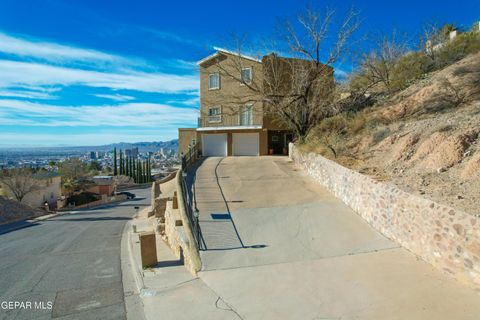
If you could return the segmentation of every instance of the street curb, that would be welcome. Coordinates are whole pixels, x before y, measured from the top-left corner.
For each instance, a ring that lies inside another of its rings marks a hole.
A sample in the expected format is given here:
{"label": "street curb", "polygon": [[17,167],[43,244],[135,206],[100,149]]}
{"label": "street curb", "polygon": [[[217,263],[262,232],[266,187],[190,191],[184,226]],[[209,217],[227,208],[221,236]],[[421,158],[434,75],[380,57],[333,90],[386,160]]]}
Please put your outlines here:
{"label": "street curb", "polygon": [[128,221],[123,229],[121,241],[121,261],[122,279],[126,312],[127,319],[139,319],[144,320],[146,319],[144,311],[143,301],[140,296],[140,294],[143,284],[143,280],[137,271],[136,264],[134,260],[131,245],[131,237],[130,235],[131,221]]}
{"label": "street curb", "polygon": [[[132,265],[132,269],[137,287],[138,292],[139,292],[146,287],[145,286],[143,279],[142,272],[139,267],[135,260],[134,254],[133,243],[132,233],[129,231],[127,231],[128,250],[129,260]],[[129,220],[128,226],[129,225],[128,229],[130,229],[131,225]]]}

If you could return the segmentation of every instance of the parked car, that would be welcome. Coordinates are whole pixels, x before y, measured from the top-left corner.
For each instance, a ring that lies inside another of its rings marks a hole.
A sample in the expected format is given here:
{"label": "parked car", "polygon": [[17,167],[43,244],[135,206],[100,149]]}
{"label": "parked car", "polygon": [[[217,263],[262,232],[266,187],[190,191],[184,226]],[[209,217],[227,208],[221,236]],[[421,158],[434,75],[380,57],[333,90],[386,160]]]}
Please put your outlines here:
{"label": "parked car", "polygon": [[124,192],[117,192],[116,195],[126,195],[128,200],[133,199],[137,196],[136,195],[130,192],[122,191]]}

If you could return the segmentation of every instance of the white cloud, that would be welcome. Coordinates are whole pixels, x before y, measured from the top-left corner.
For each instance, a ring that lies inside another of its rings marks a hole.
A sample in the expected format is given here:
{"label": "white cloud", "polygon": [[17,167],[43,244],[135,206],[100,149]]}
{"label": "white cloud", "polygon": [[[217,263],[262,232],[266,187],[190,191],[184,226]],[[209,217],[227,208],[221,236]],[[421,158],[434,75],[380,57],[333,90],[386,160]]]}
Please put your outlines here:
{"label": "white cloud", "polygon": [[119,56],[113,55],[90,49],[85,49],[64,45],[32,39],[11,36],[4,33],[0,32],[0,52],[17,56],[42,59],[53,62],[80,61],[113,62],[126,60]]}
{"label": "white cloud", "polygon": [[20,98],[35,99],[57,99],[58,97],[51,94],[47,92],[42,91],[18,90],[6,89],[4,90],[0,90],[0,97]]}
{"label": "white cloud", "polygon": [[74,145],[81,146],[87,146],[102,145],[112,143],[119,142],[119,138],[123,142],[156,141],[166,141],[177,138],[178,132],[176,128],[164,128],[153,131],[123,131],[91,133],[85,133],[55,134],[35,134],[12,132],[2,132],[2,140],[0,143],[0,148],[26,148],[48,146],[70,146]]}
{"label": "white cloud", "polygon": [[167,101],[167,103],[174,104],[181,104],[187,106],[199,107],[200,103],[200,99],[199,97],[195,97],[195,98],[184,99],[180,99]]}
{"label": "white cloud", "polygon": [[179,75],[159,73],[151,73],[126,70],[122,73],[93,71],[27,62],[22,62],[6,60],[0,60],[0,87],[9,87],[21,85],[33,86],[70,85],[83,85],[93,87],[104,87],[112,89],[127,89],[148,92],[179,92],[184,91],[197,90],[199,85],[198,77],[193,75]]}
{"label": "white cloud", "polygon": [[72,106],[43,104],[17,100],[0,99],[0,125],[48,126],[51,127],[123,127],[156,128],[177,127],[186,123],[195,123],[198,114],[196,110],[189,108],[176,108],[168,105],[151,103],[128,103],[117,105],[89,106]]}
{"label": "white cloud", "polygon": [[135,99],[134,97],[130,96],[123,95],[117,94],[94,94],[92,95],[100,98],[111,99],[109,100],[119,101],[124,102],[122,101],[127,101]]}

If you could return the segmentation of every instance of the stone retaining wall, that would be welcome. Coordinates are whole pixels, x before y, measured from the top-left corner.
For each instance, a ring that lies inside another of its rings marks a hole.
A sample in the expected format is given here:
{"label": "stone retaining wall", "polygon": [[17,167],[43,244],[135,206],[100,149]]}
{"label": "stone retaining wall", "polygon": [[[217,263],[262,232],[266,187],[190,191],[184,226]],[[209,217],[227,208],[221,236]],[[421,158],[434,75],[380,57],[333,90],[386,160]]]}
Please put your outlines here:
{"label": "stone retaining wall", "polygon": [[372,226],[383,234],[441,270],[452,275],[460,281],[480,291],[480,219],[474,216],[447,206],[405,192],[394,186],[376,181],[355,171],[346,168],[319,155],[311,153],[305,154],[291,143],[289,149],[290,158],[313,178],[349,206]]}
{"label": "stone retaining wall", "polygon": [[173,201],[167,201],[166,205],[165,216],[165,240],[172,250],[174,254],[178,259],[182,258],[185,266],[192,274],[196,275],[197,271],[198,271],[193,258],[195,254],[194,252],[191,252],[191,247],[188,240],[183,226],[183,222],[180,214],[179,209],[173,209]]}
{"label": "stone retaining wall", "polygon": [[[201,268],[201,262],[199,253],[186,212],[185,205],[182,200],[183,198],[181,184],[182,175],[176,175],[176,191],[173,198],[164,198],[156,197],[153,202],[152,212],[155,213],[157,224],[156,229],[172,250],[177,258],[182,258],[186,268],[195,276]],[[156,195],[155,185],[152,185],[152,194]]]}

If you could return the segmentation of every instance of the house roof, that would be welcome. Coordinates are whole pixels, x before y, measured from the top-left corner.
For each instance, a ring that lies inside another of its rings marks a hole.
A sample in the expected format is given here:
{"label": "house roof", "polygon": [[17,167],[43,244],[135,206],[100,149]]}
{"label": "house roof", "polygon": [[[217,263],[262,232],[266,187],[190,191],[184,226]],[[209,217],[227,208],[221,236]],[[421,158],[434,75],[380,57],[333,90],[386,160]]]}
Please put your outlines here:
{"label": "house roof", "polygon": [[213,47],[213,49],[217,51],[216,52],[208,56],[197,62],[197,65],[200,65],[207,61],[208,61],[218,56],[223,53],[224,54],[228,54],[238,56],[245,59],[250,60],[261,63],[262,60],[249,56],[241,54],[237,52],[232,51],[225,49],[217,47]]}

